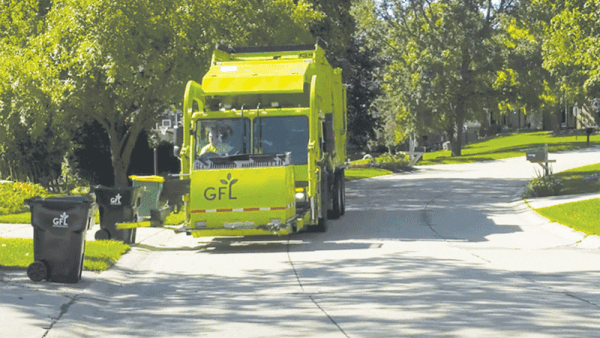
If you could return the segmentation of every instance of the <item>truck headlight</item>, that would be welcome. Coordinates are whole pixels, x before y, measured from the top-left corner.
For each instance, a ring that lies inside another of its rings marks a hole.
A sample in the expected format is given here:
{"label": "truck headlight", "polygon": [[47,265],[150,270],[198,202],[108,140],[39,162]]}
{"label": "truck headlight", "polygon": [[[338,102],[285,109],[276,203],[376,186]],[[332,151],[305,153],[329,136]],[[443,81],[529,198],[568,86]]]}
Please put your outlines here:
{"label": "truck headlight", "polygon": [[296,200],[300,200],[304,201],[306,200],[306,196],[304,188],[300,187],[295,189],[295,196]]}

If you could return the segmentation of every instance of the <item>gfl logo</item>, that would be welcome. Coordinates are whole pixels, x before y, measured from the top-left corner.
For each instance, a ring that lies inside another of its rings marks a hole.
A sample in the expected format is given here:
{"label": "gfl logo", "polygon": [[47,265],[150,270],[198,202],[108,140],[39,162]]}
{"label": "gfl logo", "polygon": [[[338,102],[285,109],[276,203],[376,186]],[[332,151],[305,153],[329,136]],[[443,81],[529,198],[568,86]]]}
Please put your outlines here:
{"label": "gfl logo", "polygon": [[113,205],[121,205],[121,197],[123,197],[119,194],[117,194],[117,195],[110,199],[110,204]]}
{"label": "gfl logo", "polygon": [[229,200],[234,200],[238,198],[233,196],[232,195],[232,186],[239,180],[233,179],[230,173],[227,174],[227,180],[221,179],[220,182],[225,186],[213,187],[208,187],[204,192],[204,196],[207,200],[211,201],[216,199],[221,200],[225,194],[227,195]]}
{"label": "gfl logo", "polygon": [[62,228],[67,228],[68,226],[67,222],[67,218],[70,216],[65,213],[67,212],[63,212],[63,214],[58,217],[53,219],[53,227]]}

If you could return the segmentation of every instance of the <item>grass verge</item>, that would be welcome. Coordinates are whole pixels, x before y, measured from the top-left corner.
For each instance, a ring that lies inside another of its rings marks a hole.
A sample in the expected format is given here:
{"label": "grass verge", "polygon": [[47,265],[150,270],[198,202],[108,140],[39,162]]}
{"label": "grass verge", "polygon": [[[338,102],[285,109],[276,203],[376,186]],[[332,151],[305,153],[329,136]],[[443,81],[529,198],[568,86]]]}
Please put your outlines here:
{"label": "grass verge", "polygon": [[[462,149],[462,156],[456,157],[451,157],[451,151],[440,151],[425,153],[418,165],[441,164],[450,164],[467,163],[508,158],[514,157],[525,156],[527,149],[540,148],[547,144],[549,152],[553,152],[585,148],[587,146],[586,141],[586,136],[582,135],[559,136],[555,136],[550,132],[544,131],[538,132],[523,133],[497,137],[481,142],[470,144],[466,146]],[[595,145],[600,144],[600,135],[590,135],[590,145]]]}
{"label": "grass verge", "polygon": [[559,195],[579,194],[586,193],[593,193],[600,192],[600,182],[597,180],[586,180],[585,178],[592,175],[600,173],[600,162],[599,164],[595,164],[572,169],[562,172],[554,174],[554,175],[563,179],[564,186]]}
{"label": "grass verge", "polygon": [[587,235],[600,235],[600,217],[598,210],[600,210],[600,199],[590,199],[592,200],[576,201],[578,202],[567,203],[554,206],[536,209],[534,210],[551,221],[559,223],[569,227],[577,231],[581,231]]}
{"label": "grass verge", "polygon": [[346,180],[349,181],[361,179],[374,177],[392,174],[393,172],[385,169],[373,168],[356,168],[354,169],[347,169],[344,171]]}
{"label": "grass verge", "polygon": [[[85,256],[83,269],[89,271],[103,271],[109,268],[125,253],[130,250],[130,246],[119,241],[109,240],[101,240],[99,241],[86,241],[85,250]],[[0,238],[0,266],[7,267],[26,268],[34,261],[33,252],[33,239],[15,238]]]}

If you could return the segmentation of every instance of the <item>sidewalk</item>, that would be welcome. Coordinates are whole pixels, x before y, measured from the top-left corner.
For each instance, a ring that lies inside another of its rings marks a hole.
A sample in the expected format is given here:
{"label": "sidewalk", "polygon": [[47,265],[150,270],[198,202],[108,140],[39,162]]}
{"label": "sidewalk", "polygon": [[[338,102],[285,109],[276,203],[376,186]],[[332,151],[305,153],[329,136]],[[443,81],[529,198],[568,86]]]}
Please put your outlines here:
{"label": "sidewalk", "polygon": [[525,199],[531,208],[536,209],[553,206],[555,205],[574,202],[592,199],[600,198],[600,193],[590,193],[586,194],[579,194],[571,195],[555,196],[532,198]]}
{"label": "sidewalk", "polygon": [[600,248],[600,237],[596,235],[588,235],[561,224],[550,221],[535,211],[537,209],[562,204],[592,199],[600,198],[600,193],[592,193],[588,194],[583,194],[556,196],[534,198],[530,198],[523,200],[518,200],[514,206],[515,210],[524,218],[528,219],[531,223],[562,237],[571,239],[577,242],[576,247],[586,249],[596,249]]}

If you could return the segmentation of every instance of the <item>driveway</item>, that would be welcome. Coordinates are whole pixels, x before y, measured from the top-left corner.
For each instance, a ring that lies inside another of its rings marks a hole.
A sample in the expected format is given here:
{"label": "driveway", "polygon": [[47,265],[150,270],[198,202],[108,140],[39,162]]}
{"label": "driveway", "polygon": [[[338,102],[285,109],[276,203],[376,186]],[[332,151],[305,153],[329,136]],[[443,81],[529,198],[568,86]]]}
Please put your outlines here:
{"label": "driveway", "polygon": [[[196,239],[164,230],[144,229],[138,233],[139,243],[111,269],[100,274],[84,272],[83,280],[75,285],[30,282],[23,271],[0,271],[0,326],[13,337],[265,337],[597,337],[600,330],[600,251],[594,240],[539,217],[522,202],[520,195],[527,181],[535,176],[535,166],[520,158],[483,163],[418,167],[417,171],[347,183],[347,213],[339,220],[330,222],[327,234],[306,233],[282,237]],[[552,155],[555,171],[600,162],[600,147],[586,150]]]}

